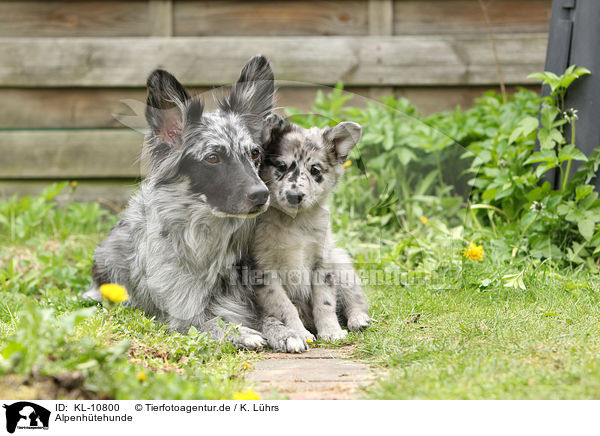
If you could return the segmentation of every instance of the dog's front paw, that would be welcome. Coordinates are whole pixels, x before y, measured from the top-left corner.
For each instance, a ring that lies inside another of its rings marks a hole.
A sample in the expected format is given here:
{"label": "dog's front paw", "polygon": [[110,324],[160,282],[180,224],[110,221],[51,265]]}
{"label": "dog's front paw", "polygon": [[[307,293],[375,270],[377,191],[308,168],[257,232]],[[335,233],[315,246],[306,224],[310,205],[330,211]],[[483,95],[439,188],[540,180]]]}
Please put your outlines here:
{"label": "dog's front paw", "polygon": [[235,342],[236,347],[244,350],[255,351],[262,350],[267,343],[267,341],[262,336],[258,335],[251,334],[249,335],[244,335]]}
{"label": "dog's front paw", "polygon": [[366,329],[370,324],[371,320],[369,316],[366,312],[359,312],[353,314],[349,316],[347,324],[349,331],[360,331]]}
{"label": "dog's front paw", "polygon": [[267,342],[263,335],[256,330],[243,326],[239,326],[233,335],[232,340],[233,344],[239,349],[247,350],[252,351],[256,351],[260,350],[265,347]]}
{"label": "dog's front paw", "polygon": [[297,334],[295,331],[290,329],[286,331],[281,335],[277,337],[269,339],[269,344],[272,349],[277,352],[290,353],[301,353],[307,351],[309,347],[306,340],[302,336]]}
{"label": "dog's front paw", "polygon": [[84,299],[95,302],[101,302],[102,300],[102,295],[99,289],[96,285],[93,284],[90,288],[81,294],[81,297]]}
{"label": "dog's front paw", "polygon": [[267,342],[260,334],[243,334],[233,342],[237,348],[252,351],[257,351],[263,349]]}
{"label": "dog's front paw", "polygon": [[301,353],[307,351],[309,347],[308,346],[307,341],[302,338],[298,336],[291,336],[286,339],[285,349],[287,353]]}
{"label": "dog's front paw", "polygon": [[343,339],[347,336],[348,332],[345,330],[343,330],[340,328],[336,329],[335,329],[323,331],[318,333],[318,337],[326,341],[334,341],[338,340]]}

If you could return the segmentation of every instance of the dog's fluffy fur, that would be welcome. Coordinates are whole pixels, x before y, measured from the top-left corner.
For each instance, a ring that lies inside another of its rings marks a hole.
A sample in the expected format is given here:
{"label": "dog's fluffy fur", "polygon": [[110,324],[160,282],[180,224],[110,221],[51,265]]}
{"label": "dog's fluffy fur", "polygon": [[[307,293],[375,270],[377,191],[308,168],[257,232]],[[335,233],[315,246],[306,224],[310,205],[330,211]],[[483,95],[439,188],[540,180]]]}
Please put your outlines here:
{"label": "dog's fluffy fur", "polygon": [[369,326],[367,306],[357,277],[345,250],[335,247],[332,241],[327,201],[343,171],[343,166],[351,150],[360,139],[361,128],[357,123],[343,122],[332,128],[307,130],[289,123],[276,115],[269,115],[266,125],[268,139],[265,145],[265,160],[260,174],[270,190],[271,206],[267,212],[259,217],[252,246],[252,256],[255,260],[257,269],[262,273],[262,283],[256,286],[256,297],[262,316],[262,331],[272,348],[279,351],[300,352],[307,350],[307,339],[314,339],[310,329],[320,337],[329,340],[341,339],[348,333],[340,327],[338,316],[345,322],[350,330],[358,330]]}
{"label": "dog's fluffy fur", "polygon": [[268,207],[268,191],[258,174],[262,151],[263,118],[271,110],[274,90],[273,75],[268,61],[263,56],[255,56],[245,65],[228,98],[219,102],[219,110],[204,115],[202,102],[189,96],[181,84],[170,74],[161,70],[154,71],[149,77],[146,117],[151,130],[144,143],[144,152],[150,162],[150,169],[137,194],[132,197],[126,210],[107,238],[97,247],[93,268],[93,283],[86,296],[97,300],[99,286],[105,283],[117,283],[126,287],[130,295],[129,304],[181,331],[193,326],[209,332],[218,340],[225,334],[218,319],[243,326],[233,331],[233,341],[239,348],[258,349],[264,345],[264,338],[257,330],[259,323],[252,288],[241,279],[239,267],[249,265],[248,249],[255,222],[254,218]]}

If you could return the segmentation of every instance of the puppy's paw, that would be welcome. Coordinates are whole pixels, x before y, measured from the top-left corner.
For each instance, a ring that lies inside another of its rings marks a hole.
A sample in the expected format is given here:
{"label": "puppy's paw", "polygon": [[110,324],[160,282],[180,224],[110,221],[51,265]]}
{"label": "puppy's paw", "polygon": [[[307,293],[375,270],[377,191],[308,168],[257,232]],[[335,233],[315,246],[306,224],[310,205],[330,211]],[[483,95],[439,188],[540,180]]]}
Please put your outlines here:
{"label": "puppy's paw", "polygon": [[338,340],[343,339],[347,336],[348,332],[345,330],[343,330],[340,328],[336,329],[335,329],[323,331],[318,333],[318,337],[326,341],[334,341]]}
{"label": "puppy's paw", "polygon": [[369,316],[366,312],[359,312],[353,314],[349,316],[347,324],[349,331],[360,331],[366,329],[370,324],[371,320]]}
{"label": "puppy's paw", "polygon": [[314,335],[307,330],[303,330],[300,334],[300,338],[301,337],[308,343],[314,342],[316,339]]}
{"label": "puppy's paw", "polygon": [[291,336],[286,339],[286,352],[291,353],[301,353],[307,351],[309,347],[305,340],[298,336]]}
{"label": "puppy's paw", "polygon": [[269,338],[269,344],[272,349],[277,352],[290,353],[301,353],[307,351],[309,347],[306,340],[292,329],[287,329],[282,333],[273,338]]}

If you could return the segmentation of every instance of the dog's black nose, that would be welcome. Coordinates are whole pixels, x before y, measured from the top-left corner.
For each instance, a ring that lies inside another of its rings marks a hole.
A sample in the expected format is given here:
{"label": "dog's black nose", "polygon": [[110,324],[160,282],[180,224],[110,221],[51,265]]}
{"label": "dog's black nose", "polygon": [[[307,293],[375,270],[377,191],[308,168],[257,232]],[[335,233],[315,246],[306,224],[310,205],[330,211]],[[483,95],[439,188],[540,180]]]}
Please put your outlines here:
{"label": "dog's black nose", "polygon": [[304,196],[304,194],[297,192],[287,192],[286,195],[287,201],[292,205],[298,205],[302,200]]}
{"label": "dog's black nose", "polygon": [[252,187],[249,189],[247,197],[251,204],[256,207],[263,206],[268,200],[269,196],[269,192],[267,188],[263,186],[258,185]]}

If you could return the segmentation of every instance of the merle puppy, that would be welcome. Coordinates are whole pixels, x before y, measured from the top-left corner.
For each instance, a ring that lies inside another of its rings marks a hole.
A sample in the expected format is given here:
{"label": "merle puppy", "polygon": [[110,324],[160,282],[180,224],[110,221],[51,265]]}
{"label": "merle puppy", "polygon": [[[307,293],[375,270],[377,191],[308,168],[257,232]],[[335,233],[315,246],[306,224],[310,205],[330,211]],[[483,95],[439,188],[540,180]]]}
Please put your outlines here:
{"label": "merle puppy", "polygon": [[322,129],[315,128],[307,129],[289,123],[273,113],[266,120],[265,162],[261,171],[261,176],[270,190],[271,206],[267,212],[259,217],[252,245],[252,255],[263,282],[256,286],[256,297],[262,317],[262,331],[272,348],[286,352],[302,352],[308,349],[306,340],[314,338],[311,331],[327,341],[341,339],[348,333],[341,328],[339,318],[353,331],[366,328],[370,321],[360,283],[347,252],[335,246],[332,239],[328,205],[328,199],[343,171],[343,166],[350,152],[361,137],[361,126],[351,122],[343,122],[334,127]]}
{"label": "merle puppy", "polygon": [[226,335],[219,320],[242,326],[231,329],[233,343],[240,348],[259,349],[266,343],[257,329],[258,324],[252,289],[241,280],[240,267],[248,264],[248,248],[256,217],[269,207],[269,191],[258,175],[262,152],[263,117],[272,109],[274,89],[273,74],[267,59],[257,55],[245,65],[229,96],[219,102],[219,108],[211,113],[204,113],[202,101],[191,97],[177,80],[166,71],[156,70],[149,76],[146,117],[151,130],[145,140],[144,153],[150,163],[149,171],[138,192],[131,199],[121,218],[109,235],[96,249],[93,267],[93,284],[85,294],[88,298],[99,299],[99,285],[115,282],[126,287],[131,295],[128,304],[182,332],[191,326],[209,332],[217,340]]}

